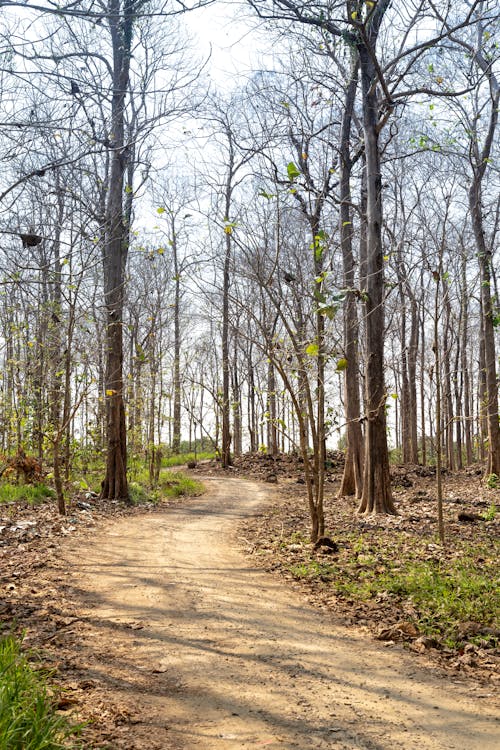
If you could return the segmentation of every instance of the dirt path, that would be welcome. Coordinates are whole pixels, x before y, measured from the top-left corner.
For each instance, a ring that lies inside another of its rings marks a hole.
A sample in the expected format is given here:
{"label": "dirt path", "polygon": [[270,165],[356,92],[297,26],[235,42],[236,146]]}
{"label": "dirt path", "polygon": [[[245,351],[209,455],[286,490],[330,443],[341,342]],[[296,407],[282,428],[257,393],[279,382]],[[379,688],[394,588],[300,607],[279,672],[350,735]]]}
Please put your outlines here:
{"label": "dirt path", "polygon": [[488,697],[468,697],[465,686],[436,678],[417,667],[414,657],[372,643],[307,606],[298,594],[252,564],[239,550],[234,534],[239,520],[265,502],[265,488],[248,480],[206,480],[209,493],[165,512],[122,519],[66,555],[74,571],[72,597],[82,609],[83,629],[80,655],[74,668],[88,677],[89,689],[99,687],[104,714],[106,701],[123,707],[124,722],[116,728],[106,748],[235,750],[241,748],[380,750],[393,749],[492,750],[499,746],[499,717]]}

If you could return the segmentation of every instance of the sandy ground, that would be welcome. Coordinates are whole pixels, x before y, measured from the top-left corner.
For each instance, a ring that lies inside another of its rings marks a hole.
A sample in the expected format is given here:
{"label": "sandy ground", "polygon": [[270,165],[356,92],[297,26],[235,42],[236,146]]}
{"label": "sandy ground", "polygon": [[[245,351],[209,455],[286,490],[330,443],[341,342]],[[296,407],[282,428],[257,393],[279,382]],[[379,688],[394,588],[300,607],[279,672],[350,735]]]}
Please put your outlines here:
{"label": "sandy ground", "polygon": [[90,687],[98,687],[104,700],[123,707],[123,722],[101,747],[153,750],[201,748],[205,750],[251,748],[377,750],[401,749],[488,750],[500,747],[500,715],[490,696],[420,668],[415,657],[398,648],[389,649],[308,606],[299,592],[252,565],[252,559],[241,552],[237,532],[239,520],[263,507],[268,487],[240,479],[206,479],[207,494],[154,514],[117,519],[89,540],[65,551],[67,569],[71,570],[71,596],[83,620],[77,669],[88,677]]}

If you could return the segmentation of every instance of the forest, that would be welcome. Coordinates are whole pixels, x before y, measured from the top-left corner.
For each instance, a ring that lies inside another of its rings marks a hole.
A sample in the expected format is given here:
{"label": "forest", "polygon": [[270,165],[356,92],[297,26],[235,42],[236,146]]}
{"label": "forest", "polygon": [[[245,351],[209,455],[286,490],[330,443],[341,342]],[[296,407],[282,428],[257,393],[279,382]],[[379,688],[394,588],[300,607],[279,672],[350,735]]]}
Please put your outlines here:
{"label": "forest", "polygon": [[[276,485],[300,477],[267,527],[248,523],[248,539],[267,535],[275,541],[260,550],[268,565],[270,553],[296,579],[327,583],[335,576],[327,563],[311,563],[310,550],[337,550],[336,532],[364,528],[390,557],[391,523],[412,522],[413,501],[397,491],[422,476],[436,548],[455,543],[463,527],[447,519],[446,481],[466,500],[458,515],[477,560],[491,564],[500,472],[500,430],[498,400],[500,183],[499,171],[500,19],[494,0],[404,0],[233,0],[78,0],[0,1],[0,136],[3,169],[0,178],[0,509],[40,503],[55,508],[66,531],[77,508],[133,515],[143,500],[202,492],[204,472],[230,482],[247,474]],[[474,631],[486,649],[497,646],[498,631]],[[492,629],[498,600],[491,596],[482,626]],[[169,470],[190,460],[193,478]],[[455,626],[448,648],[464,650]],[[288,546],[275,542],[287,529]],[[109,748],[122,747],[114,734]]]}

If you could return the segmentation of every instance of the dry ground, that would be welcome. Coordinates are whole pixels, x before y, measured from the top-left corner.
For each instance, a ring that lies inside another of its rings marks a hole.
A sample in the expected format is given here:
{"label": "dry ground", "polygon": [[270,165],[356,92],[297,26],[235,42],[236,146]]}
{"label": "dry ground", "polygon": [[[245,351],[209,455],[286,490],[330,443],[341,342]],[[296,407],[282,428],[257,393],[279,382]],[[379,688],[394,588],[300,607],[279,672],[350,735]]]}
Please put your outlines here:
{"label": "dry ground", "polygon": [[35,526],[25,527],[18,542],[3,546],[1,560],[5,597],[1,614],[6,621],[14,616],[27,627],[27,642],[43,647],[65,688],[60,707],[92,722],[85,731],[85,747],[135,750],[273,748],[343,748],[351,750],[425,749],[489,750],[498,747],[498,707],[490,684],[481,685],[467,676],[429,669],[423,657],[370,640],[363,629],[345,626],[336,613],[307,604],[302,586],[263,569],[254,556],[242,551],[248,544],[249,519],[262,530],[262,514],[284,489],[242,479],[221,478],[217,470],[206,479],[207,495],[148,512],[114,513],[109,517],[77,510],[65,524],[39,509]]}

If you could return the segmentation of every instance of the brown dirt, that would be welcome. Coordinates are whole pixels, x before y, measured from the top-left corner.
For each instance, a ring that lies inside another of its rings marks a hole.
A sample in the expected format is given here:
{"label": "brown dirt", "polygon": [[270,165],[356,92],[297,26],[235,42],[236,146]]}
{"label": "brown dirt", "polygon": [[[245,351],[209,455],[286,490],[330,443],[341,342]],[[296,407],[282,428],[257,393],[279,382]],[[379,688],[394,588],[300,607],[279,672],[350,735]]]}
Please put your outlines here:
{"label": "brown dirt", "polygon": [[[205,750],[250,748],[384,750],[395,747],[411,750],[489,750],[498,747],[498,715],[490,690],[420,668],[414,655],[369,641],[359,629],[344,627],[331,612],[321,612],[306,603],[298,584],[284,581],[255,566],[252,558],[241,551],[246,542],[238,537],[242,521],[268,505],[273,490],[267,485],[240,479],[206,478],[207,494],[160,511],[117,518],[87,532],[87,538],[68,539],[45,573],[48,587],[39,593],[40,605],[52,610],[53,626],[44,639],[52,648],[59,676],[68,688],[60,705],[93,722],[85,731],[86,747],[135,750]],[[51,604],[51,587],[64,591],[65,599]]]}

